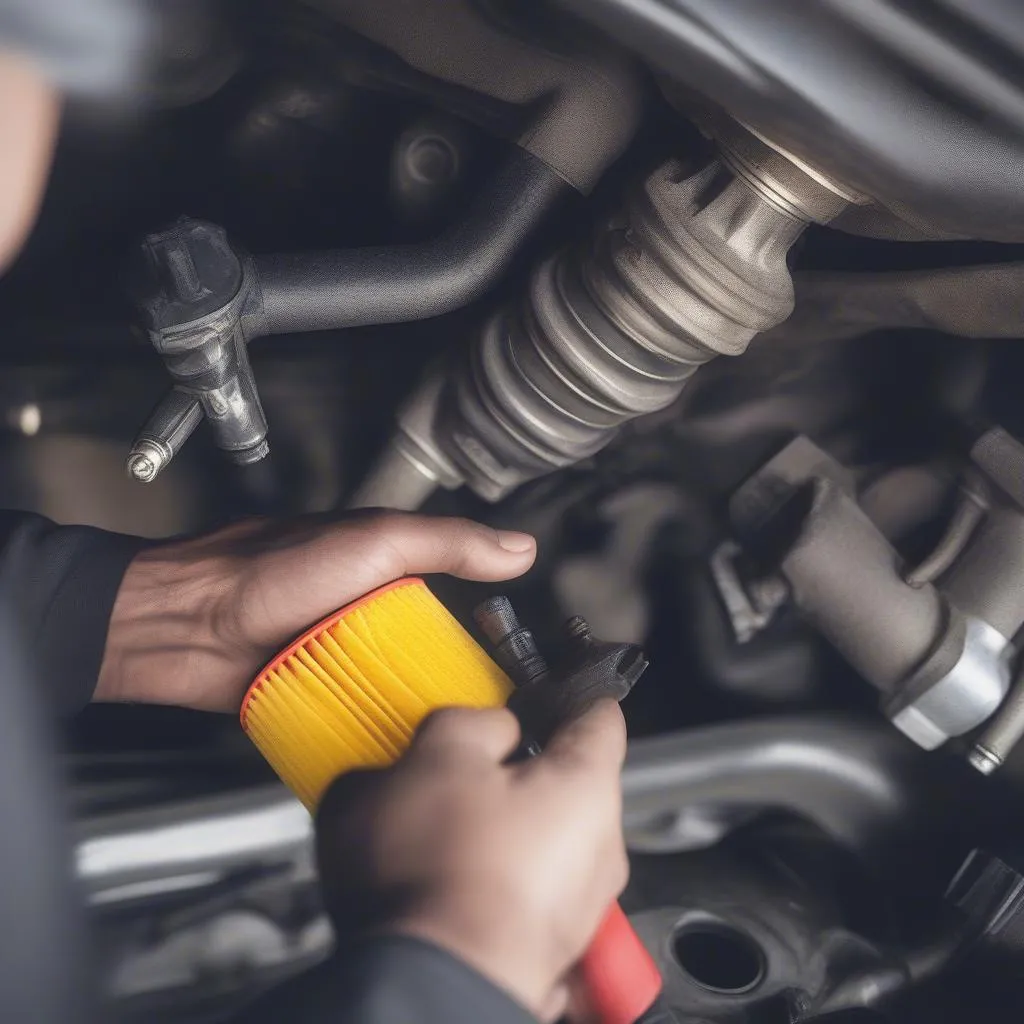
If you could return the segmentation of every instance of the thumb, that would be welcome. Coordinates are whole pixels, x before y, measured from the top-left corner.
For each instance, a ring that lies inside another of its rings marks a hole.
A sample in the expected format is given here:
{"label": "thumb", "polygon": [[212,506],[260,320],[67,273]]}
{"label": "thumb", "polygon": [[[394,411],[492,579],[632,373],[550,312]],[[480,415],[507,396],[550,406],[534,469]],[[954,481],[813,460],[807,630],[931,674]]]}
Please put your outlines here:
{"label": "thumb", "polygon": [[581,716],[567,723],[551,738],[537,762],[559,771],[588,773],[601,772],[618,775],[626,755],[626,735],[625,720],[617,703],[610,698],[600,700]]}
{"label": "thumb", "polygon": [[365,592],[394,579],[410,574],[445,573],[472,580],[489,581],[505,580],[521,575],[532,565],[536,555],[536,543],[530,535],[512,531],[497,530],[464,518],[436,518],[391,512],[357,518],[334,526],[323,539],[324,545],[334,549],[331,554],[345,559],[348,583],[352,584],[355,573],[363,577],[353,589]]}
{"label": "thumb", "polygon": [[420,725],[405,759],[414,761],[424,756],[449,761],[478,760],[482,763],[499,765],[514,751],[520,740],[520,728],[517,719],[507,708],[482,708],[447,707],[432,711]]}

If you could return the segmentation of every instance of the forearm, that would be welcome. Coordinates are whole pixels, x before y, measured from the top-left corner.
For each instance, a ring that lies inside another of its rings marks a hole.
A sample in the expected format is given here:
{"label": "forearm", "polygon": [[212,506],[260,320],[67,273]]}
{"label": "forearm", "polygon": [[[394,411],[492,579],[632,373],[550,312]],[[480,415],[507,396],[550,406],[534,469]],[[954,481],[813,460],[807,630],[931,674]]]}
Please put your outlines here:
{"label": "forearm", "polygon": [[232,1024],[274,1024],[286,1020],[293,1024],[448,1024],[487,1022],[491,1024],[536,1024],[536,1019],[504,992],[448,952],[418,939],[386,936],[372,939],[338,952],[329,962],[288,982],[264,996],[233,1020]]}

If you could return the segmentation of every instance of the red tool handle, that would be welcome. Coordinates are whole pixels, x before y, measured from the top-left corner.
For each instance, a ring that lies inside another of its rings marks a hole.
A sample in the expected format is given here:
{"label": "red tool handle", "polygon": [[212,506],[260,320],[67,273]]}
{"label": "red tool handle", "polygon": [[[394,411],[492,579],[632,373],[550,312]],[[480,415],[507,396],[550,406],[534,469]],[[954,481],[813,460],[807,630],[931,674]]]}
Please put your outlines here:
{"label": "red tool handle", "polygon": [[609,909],[579,966],[579,979],[595,1021],[601,1024],[635,1024],[657,999],[662,987],[662,979],[656,964],[636,934],[617,901]]}

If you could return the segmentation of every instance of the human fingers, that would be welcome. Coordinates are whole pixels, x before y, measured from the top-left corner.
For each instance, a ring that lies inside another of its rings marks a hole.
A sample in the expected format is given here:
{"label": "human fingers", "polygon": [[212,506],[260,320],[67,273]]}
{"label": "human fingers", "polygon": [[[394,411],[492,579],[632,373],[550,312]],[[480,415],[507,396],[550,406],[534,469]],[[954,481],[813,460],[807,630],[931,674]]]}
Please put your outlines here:
{"label": "human fingers", "polygon": [[358,564],[346,565],[346,587],[351,590],[358,579],[358,588],[364,592],[406,575],[424,573],[445,573],[468,579],[487,581],[505,580],[520,575],[533,564],[537,546],[532,536],[512,531],[496,530],[467,519],[447,517],[436,518],[391,512],[364,516],[327,527],[320,543],[324,549],[325,565],[358,557]]}
{"label": "human fingers", "polygon": [[420,757],[445,759],[470,757],[494,765],[500,764],[516,749],[520,739],[520,726],[514,715],[505,708],[476,709],[452,707],[435,711],[424,720],[417,732],[408,756],[414,760]]}
{"label": "human fingers", "polygon": [[537,763],[542,769],[569,772],[618,774],[624,761],[626,750],[626,726],[621,710],[614,700],[602,699],[581,716],[567,723],[557,731],[548,743]]}

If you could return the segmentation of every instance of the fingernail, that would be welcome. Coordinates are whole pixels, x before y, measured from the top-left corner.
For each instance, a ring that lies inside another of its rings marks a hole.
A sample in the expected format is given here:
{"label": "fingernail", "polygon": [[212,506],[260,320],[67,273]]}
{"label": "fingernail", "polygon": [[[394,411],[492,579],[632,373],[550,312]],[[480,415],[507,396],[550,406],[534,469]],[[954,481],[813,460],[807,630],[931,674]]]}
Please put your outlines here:
{"label": "fingernail", "polygon": [[499,545],[505,550],[512,553],[525,553],[532,550],[535,546],[535,540],[531,535],[517,531],[497,530],[496,535]]}

